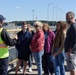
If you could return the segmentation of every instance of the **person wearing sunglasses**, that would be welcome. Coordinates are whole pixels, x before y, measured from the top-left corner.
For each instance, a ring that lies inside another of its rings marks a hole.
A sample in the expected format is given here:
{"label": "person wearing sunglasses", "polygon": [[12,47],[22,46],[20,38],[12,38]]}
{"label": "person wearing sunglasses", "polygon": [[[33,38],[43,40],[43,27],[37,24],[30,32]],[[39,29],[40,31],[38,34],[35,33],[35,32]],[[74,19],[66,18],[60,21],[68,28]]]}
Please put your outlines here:
{"label": "person wearing sunglasses", "polygon": [[41,22],[37,21],[36,21],[34,25],[36,32],[33,37],[31,43],[30,47],[31,49],[36,63],[38,71],[38,75],[42,75],[42,57],[44,53],[44,33],[42,29],[43,24]]}

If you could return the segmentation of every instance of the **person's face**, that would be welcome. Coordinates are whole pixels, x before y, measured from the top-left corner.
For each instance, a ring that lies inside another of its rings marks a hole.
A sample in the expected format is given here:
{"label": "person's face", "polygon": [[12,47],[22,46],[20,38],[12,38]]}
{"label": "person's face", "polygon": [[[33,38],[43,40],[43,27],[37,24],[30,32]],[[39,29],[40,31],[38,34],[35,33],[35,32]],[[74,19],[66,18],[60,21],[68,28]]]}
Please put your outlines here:
{"label": "person's face", "polygon": [[48,27],[44,26],[43,29],[46,33],[48,31]]}
{"label": "person's face", "polygon": [[37,25],[34,26],[36,30],[39,30],[40,27]]}
{"label": "person's face", "polygon": [[26,30],[27,29],[27,25],[22,25],[22,30]]}
{"label": "person's face", "polygon": [[56,28],[58,30],[60,30],[61,26],[60,23],[57,23]]}
{"label": "person's face", "polygon": [[4,21],[3,19],[1,22],[0,20],[0,28],[3,27]]}
{"label": "person's face", "polygon": [[29,26],[26,27],[28,28],[26,29],[31,30],[31,27]]}
{"label": "person's face", "polygon": [[66,20],[68,24],[71,24],[71,21],[72,17],[70,15],[66,14]]}

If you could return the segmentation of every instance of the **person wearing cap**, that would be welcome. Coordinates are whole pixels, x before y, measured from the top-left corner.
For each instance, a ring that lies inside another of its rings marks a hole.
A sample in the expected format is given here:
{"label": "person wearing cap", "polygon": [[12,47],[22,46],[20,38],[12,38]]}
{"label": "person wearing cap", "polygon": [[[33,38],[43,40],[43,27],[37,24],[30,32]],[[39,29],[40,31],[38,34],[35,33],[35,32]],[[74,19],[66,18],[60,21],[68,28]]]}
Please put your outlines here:
{"label": "person wearing cap", "polygon": [[44,33],[42,29],[43,25],[41,22],[37,21],[36,21],[34,25],[36,32],[33,37],[31,43],[30,47],[31,49],[36,63],[38,71],[38,75],[42,75],[42,57],[44,53],[44,39],[45,41]]}
{"label": "person wearing cap", "polygon": [[8,47],[9,46],[14,46],[16,43],[16,39],[11,39],[8,33],[3,27],[4,22],[5,18],[3,15],[0,15],[0,75],[7,75],[8,61],[9,54]]}

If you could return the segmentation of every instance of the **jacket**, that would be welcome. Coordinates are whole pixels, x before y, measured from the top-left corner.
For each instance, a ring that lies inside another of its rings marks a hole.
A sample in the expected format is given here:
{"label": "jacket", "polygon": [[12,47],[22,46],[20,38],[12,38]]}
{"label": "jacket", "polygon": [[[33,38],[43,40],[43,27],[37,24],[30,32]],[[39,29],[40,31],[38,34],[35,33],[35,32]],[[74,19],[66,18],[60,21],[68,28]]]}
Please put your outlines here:
{"label": "jacket", "polygon": [[46,36],[45,43],[45,48],[44,52],[46,53],[50,53],[52,48],[53,42],[55,38],[55,35],[53,31],[49,31],[48,33],[47,31],[48,35]]}
{"label": "jacket", "polygon": [[30,42],[31,42],[32,34],[31,33],[27,31],[24,33],[23,33],[22,29],[21,31],[17,33],[18,38],[17,43],[15,46],[19,53],[20,51],[21,54],[26,53],[30,53],[31,52],[29,48]]}
{"label": "jacket", "polygon": [[39,31],[35,33],[32,39],[31,44],[31,48],[32,52],[39,52],[43,50],[44,50],[44,39],[45,41],[44,36],[44,32],[43,31]]}
{"label": "jacket", "polygon": [[3,41],[4,41],[7,46],[13,46],[17,43],[16,40],[17,39],[11,39],[8,33],[4,28],[1,33],[1,37]]}

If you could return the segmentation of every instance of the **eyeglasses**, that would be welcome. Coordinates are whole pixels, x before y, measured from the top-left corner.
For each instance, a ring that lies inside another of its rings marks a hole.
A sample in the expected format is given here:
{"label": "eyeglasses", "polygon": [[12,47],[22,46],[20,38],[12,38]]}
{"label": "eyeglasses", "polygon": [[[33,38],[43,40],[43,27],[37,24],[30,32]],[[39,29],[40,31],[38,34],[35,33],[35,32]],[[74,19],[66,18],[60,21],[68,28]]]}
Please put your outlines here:
{"label": "eyeglasses", "polygon": [[38,27],[38,25],[34,25],[34,27]]}

